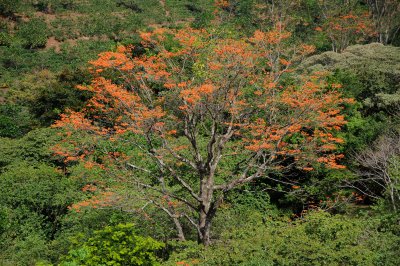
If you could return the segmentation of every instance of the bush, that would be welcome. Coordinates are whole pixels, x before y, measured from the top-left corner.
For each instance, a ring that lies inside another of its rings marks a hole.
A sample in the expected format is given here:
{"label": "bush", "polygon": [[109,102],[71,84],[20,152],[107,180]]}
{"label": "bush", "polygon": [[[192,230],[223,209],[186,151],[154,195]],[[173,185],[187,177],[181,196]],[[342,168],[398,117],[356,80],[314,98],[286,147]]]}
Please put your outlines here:
{"label": "bush", "polygon": [[28,49],[30,49],[43,48],[46,44],[48,35],[48,29],[46,23],[41,19],[35,18],[21,25],[20,30],[19,28],[18,34],[23,40],[23,46]]}
{"label": "bush", "polygon": [[95,231],[94,236],[90,238],[82,244],[80,237],[76,238],[76,247],[68,252],[69,253],[61,264],[61,266],[84,265],[159,265],[155,252],[163,247],[165,245],[149,237],[144,237],[136,235],[133,224],[119,224],[115,226],[108,226],[99,231]]}
{"label": "bush", "polygon": [[0,46],[10,46],[13,41],[13,36],[6,32],[0,32]]}
{"label": "bush", "polygon": [[1,0],[0,3],[0,14],[6,16],[13,16],[13,15],[18,9],[21,1],[19,0]]}
{"label": "bush", "polygon": [[38,11],[46,13],[51,13],[52,11],[52,9],[51,0],[34,0],[32,4]]}

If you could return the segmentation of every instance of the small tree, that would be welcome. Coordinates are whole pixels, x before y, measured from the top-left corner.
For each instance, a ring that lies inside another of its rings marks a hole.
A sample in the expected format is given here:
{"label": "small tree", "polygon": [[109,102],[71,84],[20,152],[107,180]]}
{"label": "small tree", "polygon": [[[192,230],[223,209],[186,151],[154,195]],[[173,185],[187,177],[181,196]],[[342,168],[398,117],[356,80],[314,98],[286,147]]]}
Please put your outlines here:
{"label": "small tree", "polygon": [[113,177],[125,185],[132,184],[141,187],[142,194],[135,196],[157,206],[170,216],[174,222],[180,239],[185,239],[181,221],[186,218],[197,231],[199,243],[209,244],[211,223],[226,194],[234,188],[272,174],[295,168],[310,172],[314,163],[325,165],[332,168],[344,168],[335,161],[343,155],[333,153],[342,139],[334,135],[346,122],[340,112],[342,104],[349,101],[341,98],[336,86],[328,86],[320,75],[300,79],[297,85],[288,83],[285,87],[278,82],[290,71],[292,63],[313,51],[313,47],[301,44],[291,50],[285,43],[291,35],[278,25],[272,32],[258,32],[250,39],[225,39],[205,31],[186,29],[168,32],[157,30],[151,33],[142,33],[143,44],[154,51],[139,57],[131,57],[129,49],[120,46],[116,52],[104,52],[92,63],[93,71],[99,75],[89,86],[78,87],[93,93],[93,97],[83,111],[64,114],[54,126],[66,129],[69,137],[75,131],[85,132],[91,137],[111,139],[135,150],[130,157],[105,149],[105,159],[99,160],[99,155],[92,155],[96,145],[92,142],[86,145],[75,143],[69,151],[61,149],[57,152],[69,161],[81,160],[92,161],[91,165],[115,159],[112,165],[131,170],[131,175],[118,175],[113,172]]}

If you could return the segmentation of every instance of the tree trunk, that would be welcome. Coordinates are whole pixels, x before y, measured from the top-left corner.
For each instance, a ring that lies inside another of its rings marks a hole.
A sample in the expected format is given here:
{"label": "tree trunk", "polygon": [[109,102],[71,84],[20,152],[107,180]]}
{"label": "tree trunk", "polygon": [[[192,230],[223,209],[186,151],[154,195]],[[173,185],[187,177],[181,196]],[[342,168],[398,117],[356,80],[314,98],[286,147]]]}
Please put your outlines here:
{"label": "tree trunk", "polygon": [[208,217],[208,214],[201,211],[199,219],[199,229],[198,242],[206,246],[208,246],[211,242],[210,235],[211,221]]}
{"label": "tree trunk", "polygon": [[213,192],[213,179],[212,175],[203,179],[201,183],[201,202],[199,208],[199,215],[198,226],[199,230],[198,235],[198,242],[203,244],[206,246],[211,243],[210,236],[211,221],[213,217],[213,213],[216,212],[211,207]]}

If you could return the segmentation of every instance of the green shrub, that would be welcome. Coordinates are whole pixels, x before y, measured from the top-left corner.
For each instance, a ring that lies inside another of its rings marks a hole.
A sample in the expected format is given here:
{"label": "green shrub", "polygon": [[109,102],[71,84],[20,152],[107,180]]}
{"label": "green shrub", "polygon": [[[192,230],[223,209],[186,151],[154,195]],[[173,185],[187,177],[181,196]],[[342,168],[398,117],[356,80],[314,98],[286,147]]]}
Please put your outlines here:
{"label": "green shrub", "polygon": [[0,3],[0,14],[6,16],[12,16],[18,9],[21,1],[19,0],[1,0]]}
{"label": "green shrub", "polygon": [[6,32],[0,32],[0,46],[10,46],[12,44],[13,40],[13,36]]}
{"label": "green shrub", "polygon": [[83,265],[133,265],[159,265],[155,252],[163,247],[165,245],[149,237],[144,237],[136,235],[133,224],[119,224],[115,226],[108,226],[99,231],[95,231],[94,236],[90,238],[82,244],[80,237],[76,238],[76,247],[70,251],[61,264],[62,266]]}
{"label": "green shrub", "polygon": [[55,0],[34,0],[32,3],[33,6],[39,11],[46,13],[51,13],[52,11],[52,6],[51,2]]}
{"label": "green shrub", "polygon": [[21,25],[21,26],[18,32],[19,37],[22,38],[24,47],[30,49],[43,48],[46,44],[48,35],[48,31],[46,23],[41,19],[35,18]]}

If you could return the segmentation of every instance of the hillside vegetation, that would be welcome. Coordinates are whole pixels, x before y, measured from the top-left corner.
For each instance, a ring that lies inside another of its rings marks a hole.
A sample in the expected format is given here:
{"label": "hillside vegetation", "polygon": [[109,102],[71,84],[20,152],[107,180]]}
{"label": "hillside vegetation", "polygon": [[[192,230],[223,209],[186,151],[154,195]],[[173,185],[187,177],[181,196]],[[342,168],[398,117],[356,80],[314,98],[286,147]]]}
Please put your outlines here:
{"label": "hillside vegetation", "polygon": [[0,265],[72,266],[81,265],[400,265],[400,2],[396,0],[303,0],[299,1],[279,0],[0,0]]}

